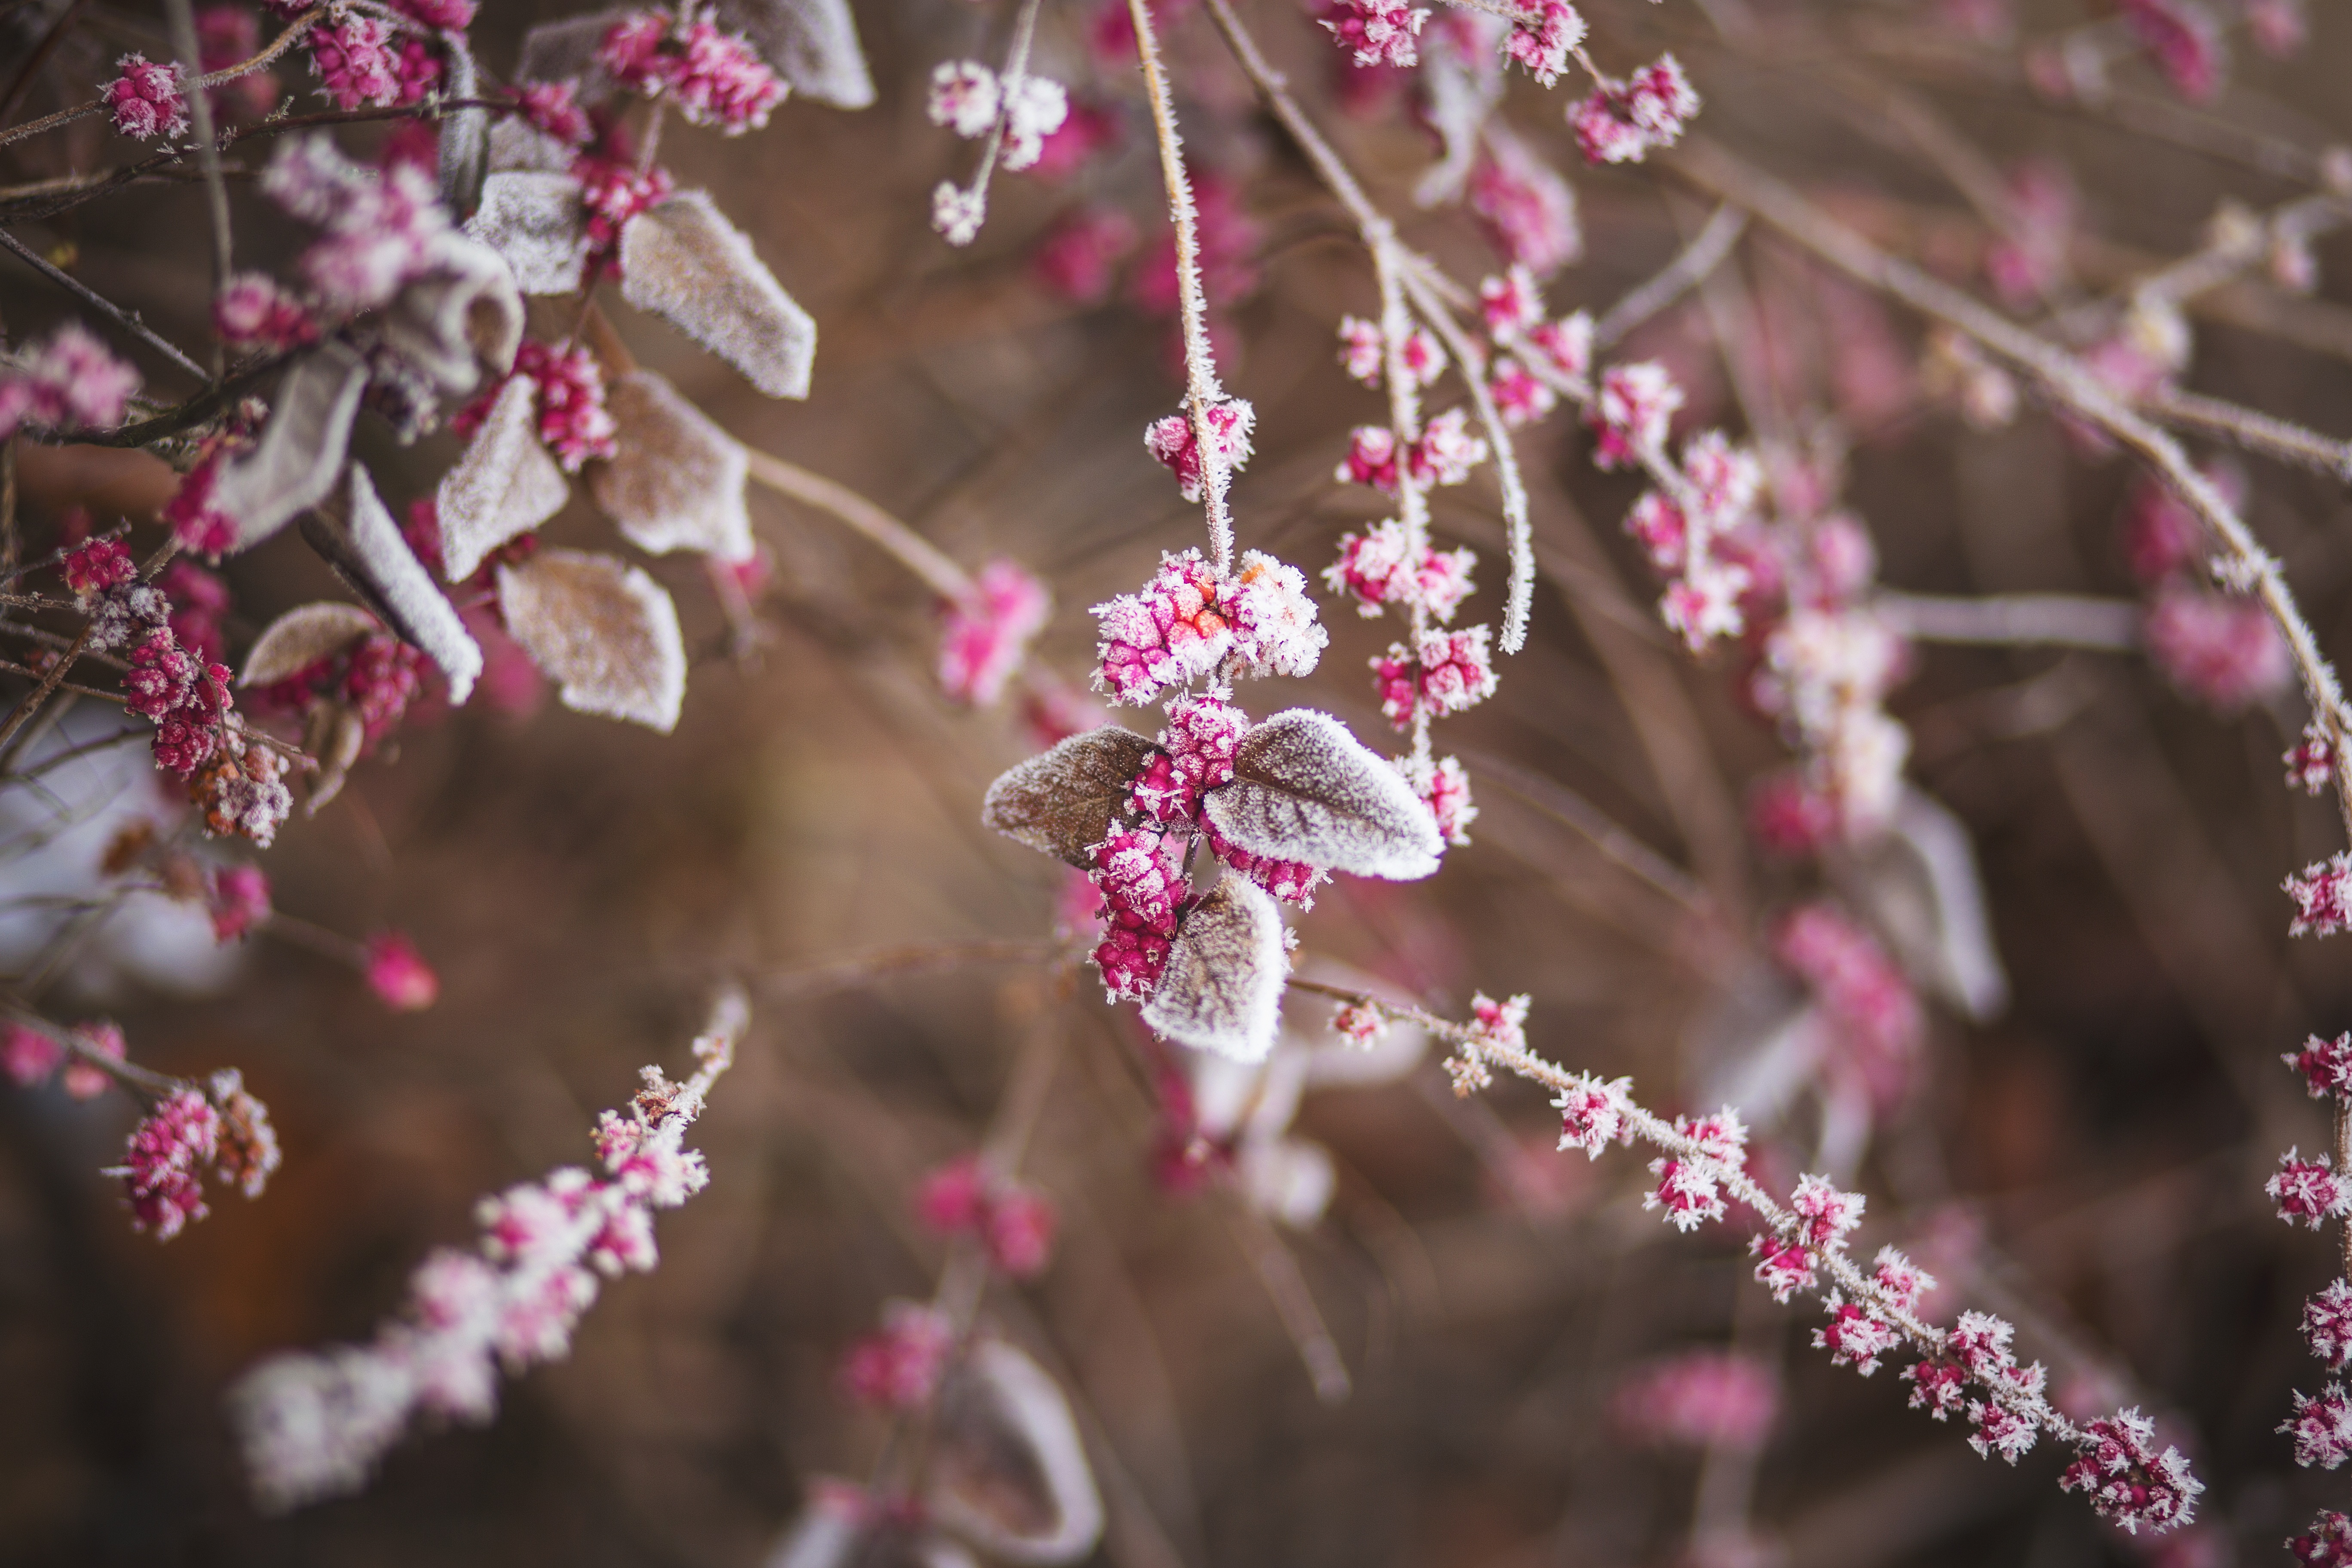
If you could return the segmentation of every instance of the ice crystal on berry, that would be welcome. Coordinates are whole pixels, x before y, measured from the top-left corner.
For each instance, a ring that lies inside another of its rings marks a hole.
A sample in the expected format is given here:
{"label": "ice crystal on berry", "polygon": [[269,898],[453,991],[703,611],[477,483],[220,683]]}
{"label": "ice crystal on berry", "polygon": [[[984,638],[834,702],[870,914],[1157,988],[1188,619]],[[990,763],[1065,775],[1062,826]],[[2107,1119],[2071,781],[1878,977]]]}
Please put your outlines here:
{"label": "ice crystal on berry", "polygon": [[2281,886],[2296,905],[2297,915],[2289,927],[2291,935],[2333,935],[2352,926],[2352,853],[2337,852],[2327,862],[2311,865],[2301,875],[2289,875]]}
{"label": "ice crystal on berry", "polygon": [[103,95],[117,132],[142,142],[161,135],[168,140],[184,134],[190,126],[188,113],[176,67],[150,61],[136,52],[125,55],[118,62],[118,77],[105,87]]}
{"label": "ice crystal on berry", "polygon": [[1047,620],[1052,602],[1043,584],[1014,562],[1001,559],[990,562],[975,577],[967,592],[946,605],[938,668],[941,689],[952,700],[980,706],[993,704],[1023,661],[1029,643]]}
{"label": "ice crystal on berry", "polygon": [[1412,68],[1419,63],[1419,37],[1431,12],[1394,0],[1335,0],[1320,22],[1358,67]]}
{"label": "ice crystal on berry", "polygon": [[2306,1162],[2294,1148],[2281,1157],[2280,1170],[2265,1184],[2264,1191],[2276,1205],[2279,1218],[2291,1225],[2300,1221],[2312,1229],[2352,1208],[2352,1195],[2341,1176],[2331,1169],[2329,1157],[2324,1154]]}

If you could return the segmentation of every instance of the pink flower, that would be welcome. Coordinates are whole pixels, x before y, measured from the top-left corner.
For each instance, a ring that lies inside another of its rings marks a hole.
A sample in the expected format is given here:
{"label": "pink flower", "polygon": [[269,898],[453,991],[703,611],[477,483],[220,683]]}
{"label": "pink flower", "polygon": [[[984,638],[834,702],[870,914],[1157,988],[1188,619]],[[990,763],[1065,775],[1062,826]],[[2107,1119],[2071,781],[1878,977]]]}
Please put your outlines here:
{"label": "pink flower", "polygon": [[2335,1469],[2352,1455],[2352,1405],[2342,1384],[2329,1384],[2317,1397],[2294,1393],[2294,1415],[2274,1430],[2294,1437],[2296,1461],[2300,1466]]}
{"label": "pink flower", "polygon": [[1545,417],[1556,405],[1557,397],[1552,389],[1509,355],[1498,356],[1491,365],[1487,390],[1506,427],[1517,428]]}
{"label": "pink flower", "polygon": [[1535,279],[1548,278],[1581,257],[1583,247],[1573,191],[1558,174],[1515,140],[1490,135],[1482,156],[1473,167],[1466,188],[1466,203],[1495,250],[1510,265],[1525,268]]}
{"label": "pink flower", "polygon": [[1860,1375],[1867,1377],[1875,1373],[1881,1358],[1902,1344],[1901,1334],[1885,1320],[1859,1304],[1848,1302],[1834,1289],[1823,1301],[1832,1321],[1813,1332],[1812,1346],[1831,1352],[1832,1366],[1853,1365]]}
{"label": "pink flower", "polygon": [[1524,264],[1513,263],[1502,276],[1488,276],[1480,281],[1481,314],[1488,332],[1497,338],[1530,331],[1544,322],[1544,306],[1540,287],[1531,269]]}
{"label": "pink flower", "polygon": [[1591,1075],[1581,1075],[1550,1102],[1561,1112],[1562,1129],[1559,1148],[1563,1152],[1572,1147],[1580,1149],[1596,1161],[1604,1149],[1623,1135],[1622,1099],[1631,1083],[1626,1078],[1606,1083]]}
{"label": "pink flower", "polygon": [[2284,1055],[2281,1059],[2303,1075],[2312,1099],[2352,1099],[2352,1032],[2330,1041],[2315,1036],[2308,1037],[2302,1051]]}
{"label": "pink flower", "polygon": [[1417,676],[1417,694],[1420,706],[1437,716],[1462,711],[1492,695],[1497,685],[1488,646],[1489,627],[1481,625],[1465,630],[1428,634],[1422,638],[1413,655]]}
{"label": "pink flower", "polygon": [[219,1118],[209,1101],[194,1089],[182,1089],[169,1097],[129,1135],[126,1164],[109,1173],[123,1176],[135,1229],[154,1232],[158,1240],[170,1240],[190,1221],[205,1218],[208,1211],[203,1200],[200,1172],[215,1156],[219,1132]]}
{"label": "pink flower", "polygon": [[17,1086],[30,1088],[46,1081],[65,1056],[64,1047],[47,1035],[12,1020],[0,1029],[0,1067]]}
{"label": "pink flower", "polygon": [[385,1006],[399,1013],[430,1008],[437,999],[440,985],[436,973],[425,964],[411,940],[397,931],[383,931],[367,940],[365,973],[367,983]]}
{"label": "pink flower", "polygon": [[2341,1371],[2352,1358],[2352,1285],[2340,1277],[2306,1300],[2300,1327],[2312,1354],[2332,1371]]}
{"label": "pink flower", "polygon": [[2264,607],[2257,601],[2178,585],[2161,591],[2147,615],[2145,631],[2151,658],[2179,689],[2223,712],[2233,712],[2285,687],[2292,678],[2292,661],[2286,644]]}
{"label": "pink flower", "polygon": [[913,1303],[894,1301],[886,1307],[883,1329],[852,1344],[840,1369],[843,1386],[854,1400],[886,1409],[916,1409],[927,1404],[934,1394],[953,1343],[952,1327],[944,1314]]}
{"label": "pink flower", "polygon": [[140,384],[140,375],[78,324],[68,323],[24,356],[17,366],[0,369],[0,440],[27,426],[63,430],[76,427],[110,428],[121,423],[129,400]]}
{"label": "pink flower", "polygon": [[583,146],[592,139],[593,128],[587,115],[577,102],[573,82],[529,82],[520,86],[516,93],[526,121],[538,132],[569,146]]}
{"label": "pink flower", "polygon": [[980,707],[994,703],[1022,662],[1029,642],[1045,625],[1050,613],[1050,597],[1044,585],[1014,562],[999,558],[983,567],[966,594],[947,605],[939,658],[939,679],[949,699]]}
{"label": "pink flower", "polygon": [[1055,225],[1041,240],[1031,259],[1032,275],[1049,291],[1076,304],[1093,306],[1106,300],[1113,290],[1115,266],[1135,247],[1138,237],[1133,222],[1114,207],[1088,206],[1073,212]]}
{"label": "pink flower", "polygon": [[2333,935],[2352,926],[2352,853],[2337,852],[2329,861],[2309,866],[2299,875],[2289,875],[2281,885],[2297,907],[2297,915],[2290,927],[2290,935]]}
{"label": "pink flower", "polygon": [[178,68],[149,61],[136,52],[122,56],[118,62],[119,76],[105,87],[102,95],[111,112],[114,128],[121,133],[142,142],[160,135],[171,140],[185,133],[189,126],[186,103],[179,85]]}
{"label": "pink flower", "polygon": [[709,20],[696,20],[677,38],[680,51],[668,73],[667,86],[685,118],[691,123],[715,127],[730,137],[767,124],[772,110],[786,97],[787,89],[740,35],[723,33]]}
{"label": "pink flower", "polygon": [[245,864],[218,868],[211,876],[206,902],[216,941],[223,943],[243,937],[271,914],[270,887],[267,876],[257,868]]}
{"label": "pink flower", "polygon": [[349,14],[332,25],[313,26],[308,37],[313,69],[320,83],[320,91],[341,110],[389,106],[402,100],[402,64],[390,23],[379,18]]}
{"label": "pink flower", "polygon": [[1597,437],[1594,462],[1605,469],[1637,462],[1640,453],[1662,451],[1674,414],[1682,407],[1685,397],[1664,367],[1652,361],[1612,366],[1601,375],[1593,407],[1587,419]]}
{"label": "pink flower", "polygon": [[1533,14],[1514,21],[1503,46],[1506,56],[1524,66],[1543,86],[1551,87],[1567,68],[1572,52],[1583,42],[1587,27],[1579,11],[1565,0],[1534,0],[1530,7]]}
{"label": "pink flower", "polygon": [[1326,7],[1320,25],[1332,34],[1339,47],[1350,51],[1353,63],[1360,67],[1385,66],[1407,69],[1418,64],[1418,37],[1431,13],[1394,0],[1335,0]]}
{"label": "pink flower", "polygon": [[2310,1162],[2300,1159],[2294,1148],[2281,1157],[2281,1168],[2265,1185],[2264,1191],[2276,1205],[2279,1218],[2291,1225],[2300,1220],[2310,1229],[2317,1229],[2325,1220],[2343,1215],[2352,1205],[2352,1196],[2325,1154]]}
{"label": "pink flower", "polygon": [[1211,672],[1234,647],[1234,632],[1227,591],[1196,549],[1163,557],[1159,572],[1139,594],[1120,595],[1091,609],[1101,624],[1095,686],[1118,702],[1147,703],[1165,689]]}
{"label": "pink flower", "polygon": [[1771,1371],[1751,1357],[1730,1352],[1693,1351],[1656,1363],[1627,1377],[1611,1399],[1611,1412],[1616,1425],[1636,1439],[1660,1445],[1701,1448],[1752,1449],[1761,1443],[1778,1416],[1779,1389]]}
{"label": "pink flower", "polygon": [[226,281],[213,304],[213,326],[226,345],[239,352],[262,351],[278,353],[316,341],[320,331],[305,308],[265,274],[237,274]]}
{"label": "pink flower", "polygon": [[1444,412],[1429,421],[1411,454],[1411,470],[1415,480],[1422,484],[1458,485],[1465,482],[1473,469],[1490,456],[1486,440],[1469,431],[1467,411],[1458,407]]}

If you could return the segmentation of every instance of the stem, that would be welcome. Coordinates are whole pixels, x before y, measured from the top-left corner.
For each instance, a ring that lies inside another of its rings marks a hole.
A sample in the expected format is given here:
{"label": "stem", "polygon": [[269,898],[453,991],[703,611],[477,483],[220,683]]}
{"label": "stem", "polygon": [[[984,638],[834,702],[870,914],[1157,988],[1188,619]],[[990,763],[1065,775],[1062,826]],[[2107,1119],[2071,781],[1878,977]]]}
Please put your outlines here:
{"label": "stem", "polygon": [[2283,461],[2313,468],[2342,482],[2352,483],[2352,442],[2332,437],[2278,417],[2219,399],[2164,386],[2139,397],[2139,408],[2169,425],[2230,439],[2244,448]]}
{"label": "stem", "polygon": [[1729,202],[1719,205],[1699,233],[1664,268],[1621,299],[1594,326],[1591,344],[1596,354],[1613,346],[1633,330],[1702,281],[1730,253],[1746,230],[1748,216]]}
{"label": "stem", "polygon": [[2052,594],[2028,594],[1979,596],[1944,596],[1881,592],[1871,600],[1871,607],[1894,629],[1913,639],[1956,644],[2044,645],[2122,652],[2141,647],[2142,607],[2133,601]]}
{"label": "stem", "polygon": [[[311,25],[327,15],[332,6],[319,5],[292,21],[287,29],[252,58],[191,80],[187,89],[196,91],[218,86],[270,64],[306,37]],[[106,102],[101,99],[0,132],[0,146],[5,146],[106,109]]]}
{"label": "stem", "polygon": [[16,108],[16,104],[46,63],[62,43],[89,0],[70,0],[36,47],[32,50],[4,92],[0,92],[0,118],[4,118]]}
{"label": "stem", "polygon": [[20,701],[0,728],[0,756],[6,753],[9,742],[57,689],[88,641],[94,628],[93,622],[86,624],[67,651],[54,661],[35,689]]}
{"label": "stem", "polygon": [[[207,89],[199,84],[184,93],[206,191],[214,255],[214,292],[216,297],[233,270],[233,246],[230,214]],[[183,79],[200,76],[201,54],[190,0],[165,0],[173,48],[181,57]],[[219,347],[215,346],[216,374]]]}
{"label": "stem", "polygon": [[0,228],[0,244],[44,276],[108,316],[135,337],[202,382],[210,381],[210,374],[175,346],[149,328],[135,312],[126,312],[36,253],[5,228]]}
{"label": "stem", "polygon": [[770,489],[828,513],[887,552],[929,585],[940,598],[954,602],[970,595],[971,578],[953,561],[900,521],[858,493],[833,480],[758,449],[743,447],[751,477]]}

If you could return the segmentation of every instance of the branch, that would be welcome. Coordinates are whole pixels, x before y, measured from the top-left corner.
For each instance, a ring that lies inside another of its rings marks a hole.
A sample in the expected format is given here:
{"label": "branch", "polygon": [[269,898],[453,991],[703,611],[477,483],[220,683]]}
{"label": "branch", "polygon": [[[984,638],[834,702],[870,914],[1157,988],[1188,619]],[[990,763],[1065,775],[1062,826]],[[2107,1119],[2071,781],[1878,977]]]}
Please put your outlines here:
{"label": "branch", "polygon": [[2132,601],[2053,594],[2025,594],[1981,596],[1945,596],[1882,592],[1871,598],[1871,607],[1890,627],[1915,640],[1959,644],[2059,646],[2103,651],[2132,651],[2143,647],[2141,605]]}
{"label": "branch", "polygon": [[1747,214],[1727,202],[1719,205],[1697,236],[1662,270],[1621,299],[1594,326],[1592,342],[1596,354],[1612,347],[1640,324],[1654,316],[1702,280],[1729,255],[1746,230]]}
{"label": "branch", "polygon": [[39,256],[5,228],[0,228],[0,244],[35,269],[106,315],[135,337],[202,382],[211,379],[207,372],[175,346],[148,327],[136,312],[127,312]]}
{"label": "branch", "polygon": [[828,513],[892,555],[942,598],[952,602],[970,595],[972,581],[961,566],[903,522],[848,487],[749,446],[742,448],[752,479],[772,489]]}

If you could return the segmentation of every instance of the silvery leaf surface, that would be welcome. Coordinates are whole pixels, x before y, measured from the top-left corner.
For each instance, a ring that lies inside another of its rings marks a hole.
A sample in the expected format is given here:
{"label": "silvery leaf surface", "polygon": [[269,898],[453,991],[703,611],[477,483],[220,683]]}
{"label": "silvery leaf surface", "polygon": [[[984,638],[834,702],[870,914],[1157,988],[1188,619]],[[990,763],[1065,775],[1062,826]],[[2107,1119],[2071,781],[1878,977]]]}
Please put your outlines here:
{"label": "silvery leaf surface", "polygon": [[1121,814],[1129,791],[1155,748],[1149,739],[1112,724],[1066,739],[1002,774],[991,786],[982,805],[982,823],[1028,847],[1056,857],[1082,870],[1092,865],[1089,848],[1108,837],[1112,819]]}
{"label": "silvery leaf surface", "polygon": [[[468,108],[446,113],[439,123],[438,172],[443,200],[454,214],[470,213],[480,195],[487,164],[488,111]],[[462,32],[444,29],[439,36],[444,54],[446,75],[441,90],[449,99],[472,100],[481,97],[478,69]]]}
{"label": "silvery leaf surface", "polygon": [[499,252],[511,269],[516,286],[526,295],[551,295],[576,292],[582,284],[587,250],[585,218],[577,182],[562,172],[504,171],[489,174],[482,184],[480,205],[465,225],[466,235]]}
{"label": "silvery leaf surface", "polygon": [[573,81],[581,102],[585,103],[604,98],[612,91],[615,83],[596,58],[599,46],[613,26],[634,13],[624,7],[590,13],[535,26],[524,35],[513,79],[516,83]]}
{"label": "silvery leaf surface", "polygon": [[755,549],[745,496],[749,467],[740,445],[659,374],[637,369],[614,379],[608,386],[607,407],[616,425],[614,456],[592,467],[588,481],[596,502],[634,544],[652,554],[689,548],[730,563],[749,560]]}
{"label": "silvery leaf surface", "polygon": [[456,609],[406,542],[364,468],[353,463],[342,517],[331,517],[322,510],[303,521],[303,535],[347,584],[359,593],[399,637],[423,651],[445,673],[451,706],[464,706],[483,668],[483,654]]}
{"label": "silvery leaf surface", "polygon": [[493,123],[488,136],[488,169],[491,174],[513,172],[566,174],[576,154],[570,145],[536,129],[518,116],[502,117]]}
{"label": "silvery leaf surface", "polygon": [[931,1517],[996,1560],[1044,1568],[1076,1562],[1092,1551],[1103,1531],[1104,1510],[1068,1402],[1055,1379],[1025,1353],[998,1340],[982,1340],[942,1382],[925,1498]]}
{"label": "silvery leaf surface", "polygon": [[719,212],[706,192],[686,190],[627,221],[621,235],[622,291],[629,304],[663,316],[739,371],[770,397],[804,398],[809,394],[817,334],[815,321],[782,289],[744,235]]}
{"label": "silvery leaf surface", "polygon": [[340,342],[329,342],[298,358],[277,388],[269,416],[254,448],[221,465],[212,504],[238,521],[236,550],[251,548],[331,494],[344,465],[351,428],[368,382],[368,368],[356,352]]}
{"label": "silvery leaf surface", "polygon": [[571,495],[569,482],[538,436],[537,386],[530,377],[517,374],[504,385],[465,453],[444,477],[436,491],[446,578],[455,584],[472,576],[489,552],[540,525],[561,510]]}
{"label": "silvery leaf surface", "polygon": [[1141,1010],[1142,1020],[1158,1033],[1179,1043],[1250,1062],[1263,1059],[1272,1048],[1279,1029],[1280,1004],[1287,970],[1280,910],[1272,897],[1245,878],[1228,870],[1207,897],[1183,916],[1159,984]]}
{"label": "silvery leaf surface", "polygon": [[667,733],[681,712],[688,660],[673,600],[646,573],[609,555],[549,547],[519,563],[499,566],[497,575],[499,604],[511,635],[540,668],[558,683],[561,701],[576,710],[632,721]]}
{"label": "silvery leaf surface", "polygon": [[799,93],[837,108],[854,110],[870,107],[877,95],[856,31],[847,0],[719,0],[719,14],[721,26],[744,33],[765,61]]}
{"label": "silvery leaf surface", "polygon": [[1414,879],[1433,874],[1444,847],[1433,816],[1394,766],[1360,743],[1336,718],[1303,708],[1281,712],[1252,729],[1239,742],[1232,782],[1208,792],[1202,803],[1210,821],[1223,837],[1253,854],[1390,879]]}
{"label": "silvery leaf surface", "polygon": [[467,396],[479,384],[483,370],[502,376],[511,368],[524,327],[524,304],[509,263],[492,247],[463,235],[440,236],[436,245],[434,271],[405,285],[383,316],[383,331],[385,344],[431,377],[444,396]]}
{"label": "silvery leaf surface", "polygon": [[331,600],[302,605],[284,613],[265,628],[247,654],[237,681],[240,687],[269,686],[289,678],[320,661],[339,657],[383,628],[375,616],[358,605]]}

